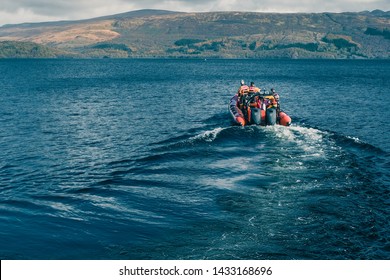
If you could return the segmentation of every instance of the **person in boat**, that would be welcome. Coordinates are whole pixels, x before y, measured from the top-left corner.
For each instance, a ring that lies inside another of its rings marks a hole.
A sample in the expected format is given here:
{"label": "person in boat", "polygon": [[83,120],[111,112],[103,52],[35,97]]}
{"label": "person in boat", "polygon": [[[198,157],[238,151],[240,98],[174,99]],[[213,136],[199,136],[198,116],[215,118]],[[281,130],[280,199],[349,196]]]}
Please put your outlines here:
{"label": "person in boat", "polygon": [[280,97],[278,93],[276,92],[274,88],[271,88],[270,91],[271,94],[274,98],[277,104],[277,112],[278,116],[281,110],[280,107]]}
{"label": "person in boat", "polygon": [[251,93],[256,93],[260,92],[260,88],[256,87],[254,82],[252,81],[249,88],[248,92]]}
{"label": "person in boat", "polygon": [[248,105],[253,108],[260,108],[260,100],[259,96],[254,95],[257,93],[260,93],[260,88],[256,87],[254,82],[252,81],[250,84],[249,90],[248,93],[248,97],[251,101]]}
{"label": "person in boat", "polygon": [[241,80],[240,82],[240,86],[238,90],[237,94],[239,98],[239,108],[242,109],[245,98],[249,91],[249,87],[246,85],[244,80]]}
{"label": "person in boat", "polygon": [[274,98],[278,105],[279,108],[279,103],[280,97],[278,93],[276,92],[274,88],[271,88],[270,92],[271,94]]}
{"label": "person in boat", "polygon": [[279,94],[276,92],[274,88],[271,88],[270,93],[271,91],[271,93],[274,97],[277,102],[279,102],[279,98],[280,98]]}
{"label": "person in boat", "polygon": [[237,94],[240,96],[249,92],[249,87],[246,85],[244,80],[241,80],[240,82],[240,86],[238,90]]}

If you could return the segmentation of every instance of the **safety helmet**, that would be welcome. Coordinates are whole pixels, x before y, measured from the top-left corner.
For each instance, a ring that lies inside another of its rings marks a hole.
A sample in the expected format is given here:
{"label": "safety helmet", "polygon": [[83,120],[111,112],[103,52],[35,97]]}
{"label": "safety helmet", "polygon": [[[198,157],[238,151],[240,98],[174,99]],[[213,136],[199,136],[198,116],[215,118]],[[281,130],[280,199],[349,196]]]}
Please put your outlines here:
{"label": "safety helmet", "polygon": [[243,80],[241,80],[240,84],[243,85],[245,84],[245,81]]}
{"label": "safety helmet", "polygon": [[254,86],[254,82],[253,81],[249,84],[252,86]]}

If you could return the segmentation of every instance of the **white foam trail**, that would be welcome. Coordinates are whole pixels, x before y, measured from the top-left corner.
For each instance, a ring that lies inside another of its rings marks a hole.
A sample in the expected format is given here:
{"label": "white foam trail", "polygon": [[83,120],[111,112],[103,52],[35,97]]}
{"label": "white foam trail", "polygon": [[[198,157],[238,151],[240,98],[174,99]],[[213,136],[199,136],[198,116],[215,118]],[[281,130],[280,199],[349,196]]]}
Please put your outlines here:
{"label": "white foam trail", "polygon": [[295,126],[286,127],[282,126],[273,126],[266,129],[274,131],[276,137],[294,143],[301,149],[305,152],[302,155],[302,157],[325,157],[324,144],[324,137],[328,133],[318,130],[318,129]]}
{"label": "white foam trail", "polygon": [[208,142],[210,142],[214,141],[220,132],[226,128],[219,127],[212,130],[206,131],[202,133],[197,135],[190,138],[188,139],[191,140],[197,140],[201,139],[204,140]]}
{"label": "white foam trail", "polygon": [[360,138],[350,136],[346,136],[346,138],[353,140],[355,143],[359,144],[363,144],[364,142],[359,139]]}

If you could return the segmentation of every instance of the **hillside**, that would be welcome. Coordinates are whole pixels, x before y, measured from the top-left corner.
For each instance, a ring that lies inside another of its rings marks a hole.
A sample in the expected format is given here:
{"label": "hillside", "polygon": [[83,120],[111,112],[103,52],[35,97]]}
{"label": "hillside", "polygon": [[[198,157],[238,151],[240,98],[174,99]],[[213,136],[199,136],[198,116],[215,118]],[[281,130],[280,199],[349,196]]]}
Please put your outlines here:
{"label": "hillside", "polygon": [[[154,10],[143,10],[85,20],[11,25],[0,26],[0,41],[8,41],[8,46],[11,42],[15,47],[23,42],[31,42],[50,49],[54,56],[91,57],[207,57],[232,58],[390,58],[390,12],[377,11],[356,13],[315,13],[309,14],[297,13],[287,14],[234,12],[184,13]],[[3,44],[0,44],[0,54],[6,57]]]}
{"label": "hillside", "polygon": [[55,48],[48,47],[46,46],[31,42],[26,42],[4,41],[0,41],[0,58],[57,58],[61,57],[64,58],[69,57],[73,57],[76,55],[73,53],[69,53],[66,51]]}

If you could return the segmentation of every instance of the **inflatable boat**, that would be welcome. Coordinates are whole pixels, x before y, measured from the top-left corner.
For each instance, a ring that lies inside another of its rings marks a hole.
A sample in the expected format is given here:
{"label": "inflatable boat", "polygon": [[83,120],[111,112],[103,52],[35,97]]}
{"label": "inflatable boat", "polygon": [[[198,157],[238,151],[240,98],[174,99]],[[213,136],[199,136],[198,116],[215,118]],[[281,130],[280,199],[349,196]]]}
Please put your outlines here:
{"label": "inflatable boat", "polygon": [[256,93],[238,94],[234,95],[230,100],[228,108],[234,123],[242,126],[249,125],[275,125],[277,124],[285,126],[289,126],[291,123],[291,118],[284,112],[280,108],[278,95],[272,94],[266,91]]}

